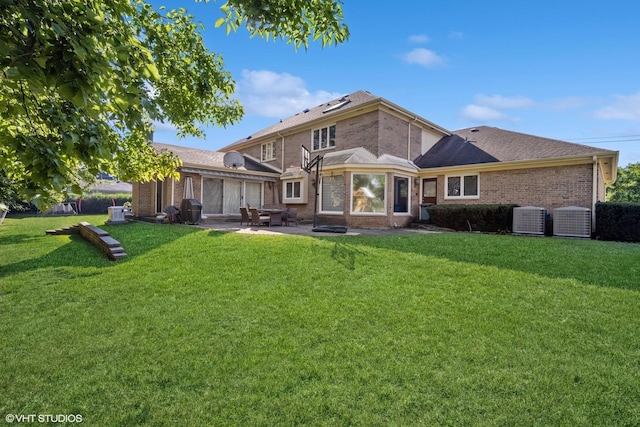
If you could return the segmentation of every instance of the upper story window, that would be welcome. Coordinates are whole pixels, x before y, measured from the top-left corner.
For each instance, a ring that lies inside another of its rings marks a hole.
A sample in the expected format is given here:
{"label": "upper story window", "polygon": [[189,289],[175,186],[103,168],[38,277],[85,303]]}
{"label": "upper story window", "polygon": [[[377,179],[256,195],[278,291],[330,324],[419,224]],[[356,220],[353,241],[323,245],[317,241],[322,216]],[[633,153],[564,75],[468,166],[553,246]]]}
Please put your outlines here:
{"label": "upper story window", "polygon": [[479,198],[479,175],[473,174],[474,175],[452,176],[446,176],[447,190],[445,198]]}
{"label": "upper story window", "polygon": [[261,159],[263,162],[266,161],[271,161],[276,159],[276,146],[275,142],[268,142],[270,143],[266,143],[262,144],[261,155]]}
{"label": "upper story window", "polygon": [[318,129],[314,129],[312,132],[312,151],[320,150],[335,147],[335,132],[336,134],[335,124],[330,126],[325,127]]}

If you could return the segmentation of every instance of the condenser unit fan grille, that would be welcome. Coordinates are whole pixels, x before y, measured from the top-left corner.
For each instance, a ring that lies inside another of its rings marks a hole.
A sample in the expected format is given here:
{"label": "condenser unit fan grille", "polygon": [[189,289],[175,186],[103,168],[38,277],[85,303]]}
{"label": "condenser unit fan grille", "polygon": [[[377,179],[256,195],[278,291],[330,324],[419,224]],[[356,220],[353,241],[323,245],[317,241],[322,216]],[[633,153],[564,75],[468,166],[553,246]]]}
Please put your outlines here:
{"label": "condenser unit fan grille", "polygon": [[523,234],[538,234],[545,235],[545,225],[547,212],[545,208],[530,206],[522,207],[514,208],[513,213],[513,232]]}
{"label": "condenser unit fan grille", "polygon": [[555,236],[578,237],[582,237],[589,238],[591,235],[591,210],[586,208],[576,207],[567,207],[563,208],[558,208],[553,210],[553,233]]}

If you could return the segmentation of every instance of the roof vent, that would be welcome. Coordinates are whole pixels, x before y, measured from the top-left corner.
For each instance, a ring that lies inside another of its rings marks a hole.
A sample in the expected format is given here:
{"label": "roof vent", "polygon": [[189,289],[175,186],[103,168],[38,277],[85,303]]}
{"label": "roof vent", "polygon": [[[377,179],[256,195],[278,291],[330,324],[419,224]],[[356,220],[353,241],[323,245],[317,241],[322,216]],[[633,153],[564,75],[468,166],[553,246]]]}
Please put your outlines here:
{"label": "roof vent", "polygon": [[307,108],[303,110],[303,113],[307,113],[311,110]]}
{"label": "roof vent", "polygon": [[558,208],[553,210],[553,236],[576,237],[591,238],[591,209],[581,207],[571,206],[569,207]]}
{"label": "roof vent", "polygon": [[527,206],[525,207],[517,207],[513,209],[513,225],[512,227],[513,233],[524,234],[528,234],[545,235],[545,227],[547,214],[547,210],[545,208],[532,206]]}
{"label": "roof vent", "polygon": [[479,129],[477,128],[473,128],[469,131],[474,132],[479,132]]}

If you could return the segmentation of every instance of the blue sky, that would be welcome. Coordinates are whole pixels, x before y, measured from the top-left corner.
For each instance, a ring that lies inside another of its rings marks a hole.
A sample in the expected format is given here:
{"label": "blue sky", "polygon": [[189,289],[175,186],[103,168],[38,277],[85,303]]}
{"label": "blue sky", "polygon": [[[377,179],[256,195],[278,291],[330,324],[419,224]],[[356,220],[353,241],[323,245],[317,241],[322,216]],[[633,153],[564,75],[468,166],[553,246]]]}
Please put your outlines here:
{"label": "blue sky", "polygon": [[366,0],[345,0],[342,7],[352,36],[344,45],[323,48],[319,43],[296,52],[292,45],[250,37],[244,29],[226,36],[225,30],[213,27],[222,3],[197,4],[192,0],[152,0],[153,4],[185,8],[205,25],[204,38],[209,49],[222,55],[227,69],[235,77],[237,97],[245,107],[245,116],[240,123],[226,128],[206,128],[206,140],[192,138],[178,139],[169,125],[158,125],[154,141],[213,150],[223,147],[304,109],[357,90],[365,90],[382,97],[450,130],[486,125],[620,151],[620,167],[640,161],[640,2],[633,0],[596,1],[540,0],[536,2],[428,0],[381,2]]}

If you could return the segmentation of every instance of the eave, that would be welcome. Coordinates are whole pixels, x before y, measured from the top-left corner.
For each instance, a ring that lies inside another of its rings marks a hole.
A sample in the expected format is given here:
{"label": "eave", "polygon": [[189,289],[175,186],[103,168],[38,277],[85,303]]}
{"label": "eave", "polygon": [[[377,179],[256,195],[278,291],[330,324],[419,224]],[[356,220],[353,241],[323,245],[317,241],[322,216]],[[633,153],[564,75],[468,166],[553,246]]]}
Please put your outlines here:
{"label": "eave", "polygon": [[615,182],[617,174],[618,152],[607,152],[594,155],[586,155],[570,156],[542,159],[484,163],[421,169],[419,175],[424,176],[443,175],[464,172],[487,172],[548,167],[552,167],[598,163],[602,166],[604,182],[608,185]]}

